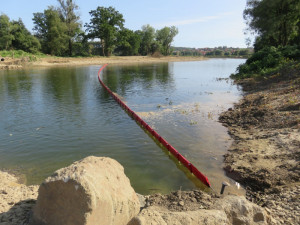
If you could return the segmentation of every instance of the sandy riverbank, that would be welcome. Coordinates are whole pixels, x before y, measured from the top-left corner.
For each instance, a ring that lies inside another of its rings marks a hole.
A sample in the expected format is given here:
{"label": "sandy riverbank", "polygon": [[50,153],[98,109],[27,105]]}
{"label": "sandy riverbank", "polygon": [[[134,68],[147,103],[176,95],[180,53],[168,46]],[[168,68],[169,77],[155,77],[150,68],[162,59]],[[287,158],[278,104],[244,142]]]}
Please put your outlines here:
{"label": "sandy riverbank", "polygon": [[205,60],[205,57],[179,57],[173,56],[161,57],[139,56],[123,56],[101,57],[54,57],[48,56],[50,57],[40,58],[35,61],[30,61],[28,57],[15,59],[9,58],[4,58],[4,62],[0,62],[0,69],[19,69],[31,67],[39,67],[74,66],[97,65],[101,65],[106,63],[111,64],[133,64],[156,63],[168,62],[189,61],[196,61]]}
{"label": "sandy riverbank", "polygon": [[299,162],[300,158],[300,73],[299,64],[294,68],[283,71],[269,79],[260,81],[248,80],[239,83],[246,93],[243,99],[231,109],[220,116],[220,120],[224,125],[228,127],[229,133],[233,138],[234,142],[225,156],[225,168],[227,175],[244,185],[247,190],[247,198],[252,201],[268,210],[275,219],[281,224],[300,224],[300,208],[299,204],[300,190],[300,166]]}

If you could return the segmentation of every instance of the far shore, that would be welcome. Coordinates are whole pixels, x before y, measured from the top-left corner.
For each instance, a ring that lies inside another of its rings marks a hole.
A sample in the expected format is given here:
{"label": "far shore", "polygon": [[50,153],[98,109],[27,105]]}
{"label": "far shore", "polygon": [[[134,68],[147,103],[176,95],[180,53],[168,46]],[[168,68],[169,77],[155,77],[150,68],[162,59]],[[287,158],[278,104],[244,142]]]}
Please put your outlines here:
{"label": "far shore", "polygon": [[18,69],[34,67],[46,67],[69,66],[79,66],[96,65],[108,63],[109,64],[134,64],[157,63],[169,62],[192,61],[197,61],[208,60],[208,58],[203,57],[199,56],[195,57],[177,56],[151,57],[152,56],[120,56],[102,57],[98,56],[92,57],[54,57],[50,56],[48,57],[40,58],[36,61],[30,62],[26,58],[19,58],[15,59],[9,58],[4,58],[4,62],[0,62],[0,69],[7,69],[9,70],[14,69]]}

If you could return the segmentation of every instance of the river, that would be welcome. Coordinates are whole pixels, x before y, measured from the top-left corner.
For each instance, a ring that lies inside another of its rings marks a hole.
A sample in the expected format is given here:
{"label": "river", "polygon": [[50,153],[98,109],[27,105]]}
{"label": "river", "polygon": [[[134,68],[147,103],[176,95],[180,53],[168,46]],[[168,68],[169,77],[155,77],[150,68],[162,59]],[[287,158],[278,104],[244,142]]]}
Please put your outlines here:
{"label": "river", "polygon": [[[122,109],[101,86],[96,78],[99,66],[64,67],[7,71],[0,71],[0,169],[15,171],[24,175],[27,184],[38,184],[57,169],[90,155],[110,157],[115,159],[123,165],[134,189],[141,194],[147,194],[155,192],[167,193],[173,190],[191,190],[198,184],[187,176],[177,163],[171,160],[163,149],[148,136]],[[244,59],[212,59],[203,61],[129,65],[109,65],[102,74],[103,82],[118,95],[162,136],[209,178],[213,188],[218,191],[223,180],[233,183],[223,172],[223,156],[231,143],[227,130],[218,121],[219,113],[229,108],[240,98],[242,93],[228,78],[235,70],[237,66],[245,61]]]}

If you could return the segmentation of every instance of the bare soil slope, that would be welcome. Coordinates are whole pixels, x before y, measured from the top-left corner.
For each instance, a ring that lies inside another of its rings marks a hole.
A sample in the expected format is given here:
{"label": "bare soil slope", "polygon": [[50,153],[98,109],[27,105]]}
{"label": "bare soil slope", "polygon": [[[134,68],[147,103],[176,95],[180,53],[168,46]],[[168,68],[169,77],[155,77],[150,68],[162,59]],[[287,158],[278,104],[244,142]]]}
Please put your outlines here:
{"label": "bare soil slope", "polygon": [[240,82],[240,84],[247,93],[241,101],[235,105],[234,109],[230,109],[222,114],[219,119],[228,129],[230,134],[235,140],[225,157],[225,170],[228,176],[243,184],[247,189],[247,195],[248,199],[260,205],[265,207],[270,211],[272,216],[278,220],[281,224],[300,224],[300,207],[299,203],[300,195],[300,166],[299,162],[300,158],[300,69],[298,64],[291,69],[287,69],[275,75],[269,79],[257,81],[251,79]]}

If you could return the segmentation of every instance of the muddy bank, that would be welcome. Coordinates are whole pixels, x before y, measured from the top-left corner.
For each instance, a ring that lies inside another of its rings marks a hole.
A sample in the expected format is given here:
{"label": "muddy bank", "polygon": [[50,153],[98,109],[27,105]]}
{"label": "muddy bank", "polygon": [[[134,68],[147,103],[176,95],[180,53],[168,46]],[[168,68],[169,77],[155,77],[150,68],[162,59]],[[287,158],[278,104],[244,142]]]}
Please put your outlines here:
{"label": "muddy bank", "polygon": [[266,208],[280,224],[300,224],[300,208],[299,204],[300,190],[300,166],[299,162],[300,158],[300,73],[299,64],[290,69],[287,69],[266,80],[245,80],[239,83],[245,92],[244,98],[231,109],[221,115],[219,119],[224,125],[228,127],[228,132],[234,140],[234,142],[224,157],[225,164],[224,168],[228,176],[236,180],[246,187],[248,200]]}
{"label": "muddy bank", "polygon": [[97,56],[99,57],[55,57],[49,56],[47,57],[34,59],[37,61],[32,61],[27,57],[16,59],[11,58],[7,57],[4,57],[4,61],[0,61],[0,69],[4,70],[19,69],[34,67],[46,67],[69,66],[76,66],[95,65],[99,65],[107,63],[110,64],[124,64],[155,63],[166,62],[189,61],[197,61],[204,60],[204,57],[180,57],[172,56],[162,57],[140,56],[121,56],[103,57]]}

